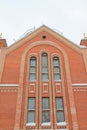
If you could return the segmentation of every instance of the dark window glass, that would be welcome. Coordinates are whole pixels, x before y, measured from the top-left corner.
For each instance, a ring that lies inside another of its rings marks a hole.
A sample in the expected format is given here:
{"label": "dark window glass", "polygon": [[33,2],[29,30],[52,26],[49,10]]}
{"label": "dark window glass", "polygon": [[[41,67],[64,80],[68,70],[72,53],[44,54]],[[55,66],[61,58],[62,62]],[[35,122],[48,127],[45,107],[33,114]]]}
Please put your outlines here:
{"label": "dark window glass", "polygon": [[35,121],[35,112],[33,111],[29,111],[28,114],[28,123],[34,123]]}
{"label": "dark window glass", "polygon": [[48,74],[44,73],[43,73],[42,77],[43,81],[49,80],[48,79]]}
{"label": "dark window glass", "polygon": [[53,60],[54,62],[54,66],[59,66],[59,58],[58,57],[54,57]]}
{"label": "dark window glass", "polygon": [[36,79],[36,72],[37,64],[36,57],[31,57],[30,62],[30,78],[29,76],[30,81],[35,81]]}
{"label": "dark window glass", "polygon": [[35,110],[35,98],[29,98],[28,101],[28,109],[31,110]]}
{"label": "dark window glass", "polygon": [[64,116],[64,112],[63,111],[59,111],[58,113],[57,111],[57,122],[64,122],[65,121]]}
{"label": "dark window glass", "polygon": [[48,80],[49,76],[48,78],[48,57],[47,53],[43,53],[41,59],[42,57],[42,80],[44,81]]}
{"label": "dark window glass", "polygon": [[36,73],[36,68],[35,67],[31,67],[30,69],[30,73]]}
{"label": "dark window glass", "polygon": [[56,97],[56,111],[57,115],[56,113],[57,117],[57,122],[64,122],[65,120],[64,111],[63,102],[63,98],[62,97],[58,97],[57,99]]}
{"label": "dark window glass", "polygon": [[31,66],[36,66],[36,58],[32,57],[34,58],[31,58],[30,63]]}
{"label": "dark window glass", "polygon": [[49,98],[42,98],[42,123],[50,122],[50,111],[49,102]]}
{"label": "dark window glass", "polygon": [[55,73],[54,76],[54,78],[56,81],[61,79],[61,75],[57,73]]}
{"label": "dark window glass", "polygon": [[30,123],[35,123],[35,117],[36,105],[35,98],[28,98],[28,109],[27,122]]}
{"label": "dark window glass", "polygon": [[59,58],[57,57],[53,57],[53,65],[54,77],[55,82],[56,81],[61,79],[60,67]]}
{"label": "dark window glass", "polygon": [[43,111],[42,114],[42,121],[43,123],[50,122],[50,116],[48,115],[50,115],[49,112],[50,111]]}
{"label": "dark window glass", "polygon": [[44,110],[47,109],[49,109],[49,98],[43,98],[42,102],[43,106],[42,106]]}
{"label": "dark window glass", "polygon": [[45,68],[46,67],[42,68],[42,73],[48,73],[48,68],[47,67]]}
{"label": "dark window glass", "polygon": [[61,98],[56,98],[56,106],[57,110],[63,110],[63,99]]}
{"label": "dark window glass", "polygon": [[43,52],[42,57],[42,66],[47,66],[47,54],[44,54]]}
{"label": "dark window glass", "polygon": [[32,73],[30,75],[30,79],[31,81],[35,81],[36,79],[36,75]]}

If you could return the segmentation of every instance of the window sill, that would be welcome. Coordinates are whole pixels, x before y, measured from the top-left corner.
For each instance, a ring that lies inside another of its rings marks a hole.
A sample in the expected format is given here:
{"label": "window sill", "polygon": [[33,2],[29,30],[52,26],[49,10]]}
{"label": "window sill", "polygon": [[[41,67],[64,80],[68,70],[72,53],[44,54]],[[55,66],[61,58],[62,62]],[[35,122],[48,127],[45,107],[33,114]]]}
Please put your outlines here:
{"label": "window sill", "polygon": [[66,126],[67,123],[65,122],[61,122],[57,123],[57,126]]}
{"label": "window sill", "polygon": [[56,82],[61,82],[63,80],[53,80]]}
{"label": "window sill", "polygon": [[50,126],[51,124],[51,122],[46,122],[48,123],[42,123],[42,126]]}
{"label": "window sill", "polygon": [[35,126],[37,124],[35,123],[26,123],[26,126]]}

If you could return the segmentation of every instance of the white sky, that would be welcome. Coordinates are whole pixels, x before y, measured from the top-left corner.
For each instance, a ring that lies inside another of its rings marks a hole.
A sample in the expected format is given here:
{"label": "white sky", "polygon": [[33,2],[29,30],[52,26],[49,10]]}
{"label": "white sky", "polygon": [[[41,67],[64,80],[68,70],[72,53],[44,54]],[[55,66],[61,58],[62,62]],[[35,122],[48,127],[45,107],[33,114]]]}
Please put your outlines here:
{"label": "white sky", "polygon": [[14,38],[16,40],[23,34],[28,30],[34,27],[34,26],[37,28],[42,25],[44,24],[53,29],[59,30],[59,32],[63,32],[63,36],[64,36],[75,43],[79,45],[80,43],[81,38],[83,38],[83,35],[84,31],[87,35],[87,0],[0,0],[0,31],[3,35],[3,39],[4,37],[7,41],[8,46],[12,44],[14,42]]}

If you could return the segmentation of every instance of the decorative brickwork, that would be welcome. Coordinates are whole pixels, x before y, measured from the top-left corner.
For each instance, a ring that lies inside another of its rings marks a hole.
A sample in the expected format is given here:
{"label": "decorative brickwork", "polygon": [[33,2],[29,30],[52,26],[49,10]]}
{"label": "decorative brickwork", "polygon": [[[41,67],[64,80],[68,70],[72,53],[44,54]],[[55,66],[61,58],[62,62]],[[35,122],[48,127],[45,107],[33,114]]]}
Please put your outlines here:
{"label": "decorative brickwork", "polygon": [[[11,46],[0,50],[0,129],[3,130],[42,130],[40,129],[47,130],[81,130],[86,130],[87,128],[87,71],[87,48],[81,48],[74,44],[70,41],[59,34],[58,34],[47,27],[46,26],[42,26],[29,35],[25,37]],[[42,53],[47,54],[47,60],[48,62],[46,67],[42,68]],[[31,57],[36,57],[36,69],[32,67],[30,69],[30,61]],[[58,56],[60,69],[53,66],[53,58]],[[32,68],[32,75],[36,72],[36,79],[30,80],[29,75]],[[34,97],[35,101],[34,107],[33,105],[29,106],[28,101],[29,98],[33,99]],[[43,98],[48,100],[48,105],[46,109],[44,109],[43,104]],[[44,74],[48,73],[48,79],[43,81],[42,76],[42,70]],[[57,77],[57,81],[54,77],[54,73],[60,76],[62,77]],[[63,99],[61,104],[59,99]],[[58,104],[57,105],[56,99],[58,99]],[[36,112],[33,117],[33,113]],[[44,120],[47,121],[48,122],[44,122]],[[31,115],[31,118],[28,116]],[[30,114],[28,113],[30,110]],[[64,111],[64,116],[63,114]]]}

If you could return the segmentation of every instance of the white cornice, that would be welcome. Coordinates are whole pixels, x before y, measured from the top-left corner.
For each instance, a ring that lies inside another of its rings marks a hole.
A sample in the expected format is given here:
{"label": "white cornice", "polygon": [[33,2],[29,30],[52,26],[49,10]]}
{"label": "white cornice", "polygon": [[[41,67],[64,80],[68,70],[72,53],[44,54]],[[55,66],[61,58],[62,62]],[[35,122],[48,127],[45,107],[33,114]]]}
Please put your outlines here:
{"label": "white cornice", "polygon": [[11,87],[9,86],[15,87],[20,85],[18,84],[0,84],[0,87]]}
{"label": "white cornice", "polygon": [[72,86],[87,86],[87,83],[81,83],[79,84],[72,84]]}

